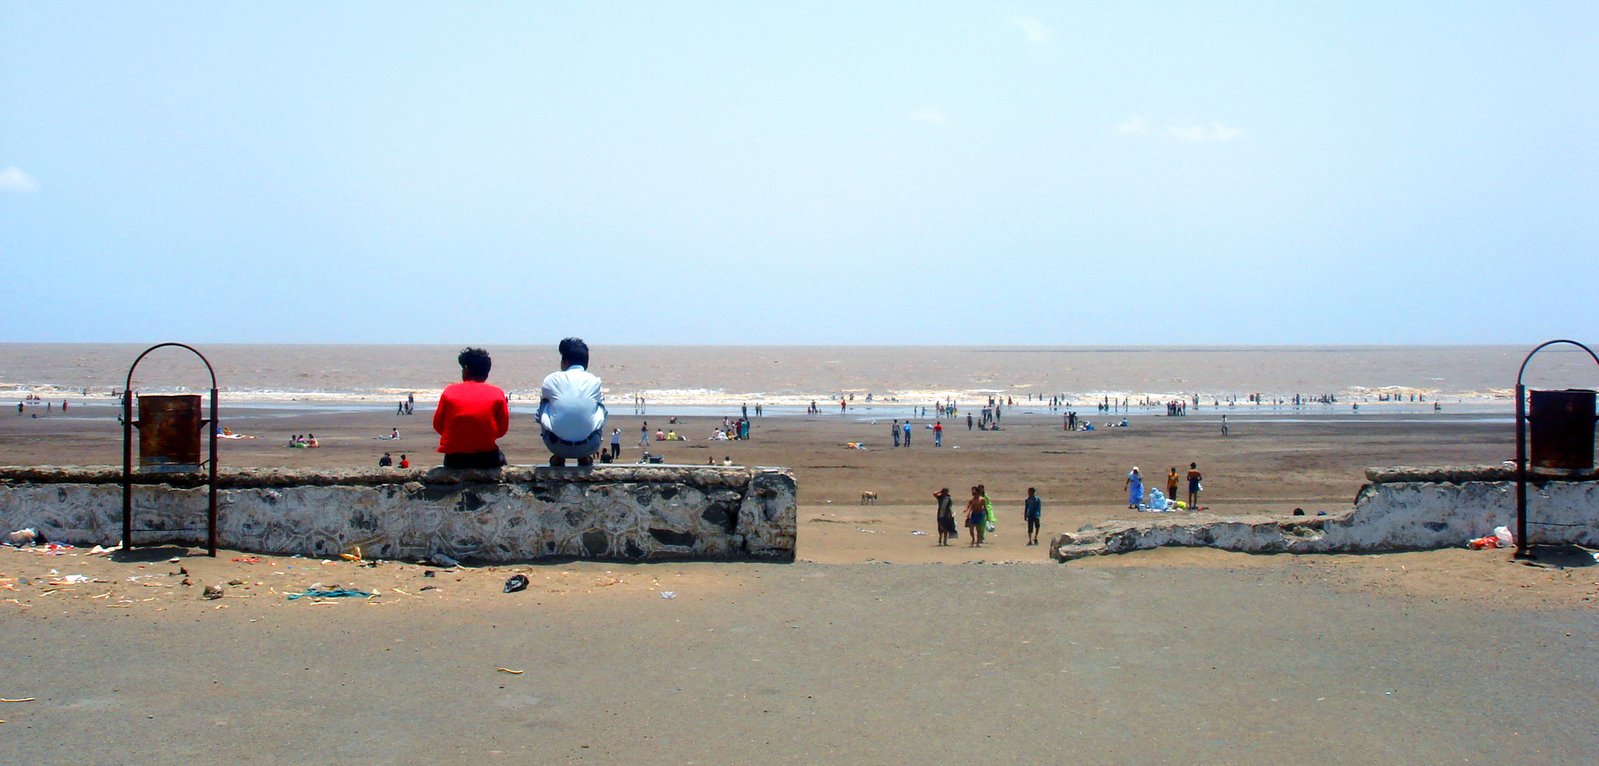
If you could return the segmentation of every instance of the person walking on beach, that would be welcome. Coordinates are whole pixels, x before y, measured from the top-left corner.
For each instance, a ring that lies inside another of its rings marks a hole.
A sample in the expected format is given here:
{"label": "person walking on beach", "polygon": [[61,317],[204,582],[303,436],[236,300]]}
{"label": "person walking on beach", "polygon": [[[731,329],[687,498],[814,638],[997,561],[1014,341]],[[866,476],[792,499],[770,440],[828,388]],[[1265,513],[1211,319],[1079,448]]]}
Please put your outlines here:
{"label": "person walking on beach", "polygon": [[947,546],[953,537],[958,536],[958,532],[953,515],[952,506],[952,500],[949,490],[946,486],[933,495],[937,503],[936,520],[938,532],[938,546]]}
{"label": "person walking on beach", "polygon": [[968,412],[966,423],[969,431],[973,430],[974,422],[972,414]]}
{"label": "person walking on beach", "polygon": [[1124,486],[1127,492],[1128,504],[1128,509],[1137,509],[1143,500],[1143,487],[1142,478],[1138,467],[1134,466],[1128,475]]}
{"label": "person walking on beach", "polygon": [[[984,507],[984,531],[988,534],[993,534],[996,530],[996,520],[991,501],[986,491],[986,485],[979,483],[978,488]],[[980,532],[980,539],[983,537]]]}
{"label": "person walking on beach", "polygon": [[911,421],[907,420],[902,424],[903,440],[903,446],[907,448],[911,447],[912,427]]}
{"label": "person walking on beach", "polygon": [[893,442],[893,446],[896,448],[900,447],[901,442],[900,431],[900,425],[898,420],[894,419],[891,426],[891,434]]}
{"label": "person walking on beach", "polygon": [[943,428],[941,422],[936,420],[933,428],[934,436],[934,447],[942,447],[942,438]]}
{"label": "person walking on beach", "polygon": [[1227,415],[1223,414],[1221,417],[1221,434],[1225,437],[1229,435],[1229,428],[1227,420]]}
{"label": "person walking on beach", "polygon": [[982,544],[984,535],[984,527],[986,523],[986,512],[983,498],[980,492],[980,487],[974,486],[971,490],[972,495],[967,504],[965,511],[965,524],[969,531],[971,547],[977,547]]}
{"label": "person walking on beach", "polygon": [[1027,545],[1038,545],[1038,535],[1041,524],[1041,499],[1036,496],[1036,488],[1029,487],[1027,497],[1024,502],[1024,519],[1027,529],[1028,540]]}
{"label": "person walking on beach", "polygon": [[646,452],[649,444],[649,431],[647,421],[644,421],[641,426],[639,444],[640,450]]}
{"label": "person walking on beach", "polygon": [[1168,499],[1175,501],[1177,497],[1179,479],[1179,475],[1175,466],[1171,466],[1166,479],[1166,491]]}
{"label": "person walking on beach", "polygon": [[[433,418],[433,428],[441,437],[436,451],[444,454],[444,466],[448,468],[498,468],[506,464],[505,456],[496,444],[508,432],[509,420],[508,402],[503,390],[486,382],[493,364],[488,352],[479,348],[466,348],[457,356],[461,371],[461,382],[446,387],[442,393]],[[397,429],[393,430],[391,438],[397,438]]]}
{"label": "person walking on beach", "polygon": [[1188,498],[1187,502],[1189,510],[1199,510],[1198,499],[1202,486],[1202,474],[1197,468],[1197,463],[1191,461],[1189,470],[1186,475],[1188,488]]}

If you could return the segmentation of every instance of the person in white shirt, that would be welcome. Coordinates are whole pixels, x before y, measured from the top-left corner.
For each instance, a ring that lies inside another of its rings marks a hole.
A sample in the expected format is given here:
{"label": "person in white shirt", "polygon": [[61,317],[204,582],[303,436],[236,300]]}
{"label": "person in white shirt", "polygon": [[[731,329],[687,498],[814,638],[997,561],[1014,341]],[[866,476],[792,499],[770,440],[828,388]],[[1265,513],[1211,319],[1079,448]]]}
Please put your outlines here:
{"label": "person in white shirt", "polygon": [[579,466],[593,466],[593,456],[600,450],[607,413],[602,400],[601,379],[586,370],[589,362],[589,350],[585,342],[577,338],[566,338],[560,342],[561,370],[546,377],[541,386],[541,398],[537,414],[541,427],[543,441],[552,454],[550,466],[564,466],[567,458],[576,458]]}

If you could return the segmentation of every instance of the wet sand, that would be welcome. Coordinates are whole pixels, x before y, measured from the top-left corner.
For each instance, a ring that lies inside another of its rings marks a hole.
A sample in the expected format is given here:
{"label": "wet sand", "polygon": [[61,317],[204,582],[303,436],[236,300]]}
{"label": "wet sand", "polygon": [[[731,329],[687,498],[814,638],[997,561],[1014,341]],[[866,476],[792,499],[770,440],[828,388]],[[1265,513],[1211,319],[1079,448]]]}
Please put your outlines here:
{"label": "wet sand", "polygon": [[[1059,564],[1021,543],[1020,499],[1030,484],[1046,499],[1044,534],[1126,514],[1120,488],[1126,467],[1200,463],[1214,511],[1347,508],[1367,465],[1496,462],[1513,446],[1509,426],[1436,420],[1269,423],[1234,418],[1226,440],[1209,418],[1133,418],[1133,429],[1065,434],[1053,418],[1018,416],[1000,433],[950,432],[941,451],[922,430],[913,449],[844,450],[843,441],[885,442],[889,427],[827,417],[757,421],[754,441],[664,444],[673,462],[703,463],[707,455],[793,467],[800,480],[800,562],[792,565],[559,563],[447,570],[389,562],[376,565],[225,553],[215,560],[180,549],[149,549],[124,560],[0,550],[0,617],[8,658],[0,698],[35,700],[0,705],[0,761],[16,763],[434,761],[747,763],[1038,762],[1066,759],[1090,763],[1462,763],[1525,758],[1557,763],[1591,762],[1599,751],[1590,705],[1599,682],[1599,569],[1575,555],[1561,568],[1513,564],[1507,552],[1454,550],[1369,556],[1255,556],[1204,550],[1165,550]],[[299,413],[230,422],[261,439],[223,443],[225,465],[371,466],[384,448],[432,461],[426,417]],[[86,410],[83,417],[0,420],[0,463],[116,463],[121,455],[115,423]],[[978,550],[932,545],[932,489],[955,490],[986,481],[1002,513],[997,543]],[[378,594],[369,599],[288,600],[286,595],[335,584]],[[515,426],[506,447],[514,462],[537,462],[536,435]],[[623,416],[624,456],[635,459],[639,419]],[[311,430],[324,447],[290,451],[281,442]],[[527,591],[504,595],[500,585],[515,572],[531,578]],[[702,418],[679,429],[700,436],[712,425]],[[200,596],[208,583],[227,588],[218,601]],[[50,585],[64,574],[82,574],[88,583]],[[372,440],[398,424],[399,444]]]}

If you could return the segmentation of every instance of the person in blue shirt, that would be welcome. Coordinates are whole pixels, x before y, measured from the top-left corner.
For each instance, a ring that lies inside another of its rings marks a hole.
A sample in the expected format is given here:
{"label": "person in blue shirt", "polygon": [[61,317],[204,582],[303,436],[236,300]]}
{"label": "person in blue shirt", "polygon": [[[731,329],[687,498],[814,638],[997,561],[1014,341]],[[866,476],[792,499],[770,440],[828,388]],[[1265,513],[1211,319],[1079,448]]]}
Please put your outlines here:
{"label": "person in blue shirt", "polygon": [[1041,499],[1036,496],[1036,488],[1029,487],[1027,491],[1027,497],[1024,503],[1024,519],[1026,523],[1028,538],[1027,545],[1037,545],[1039,531],[1041,523]]}

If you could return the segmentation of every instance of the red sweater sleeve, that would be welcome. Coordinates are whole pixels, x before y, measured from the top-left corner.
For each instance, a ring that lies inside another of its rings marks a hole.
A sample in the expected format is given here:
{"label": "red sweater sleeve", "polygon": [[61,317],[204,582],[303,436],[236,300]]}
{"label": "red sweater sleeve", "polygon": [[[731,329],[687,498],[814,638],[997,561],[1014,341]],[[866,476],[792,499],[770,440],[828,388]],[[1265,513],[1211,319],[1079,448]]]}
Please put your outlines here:
{"label": "red sweater sleeve", "polygon": [[507,434],[509,426],[509,411],[507,399],[502,395],[496,404],[494,416],[496,427],[496,439],[502,438]]}

